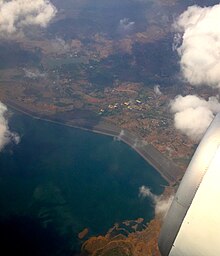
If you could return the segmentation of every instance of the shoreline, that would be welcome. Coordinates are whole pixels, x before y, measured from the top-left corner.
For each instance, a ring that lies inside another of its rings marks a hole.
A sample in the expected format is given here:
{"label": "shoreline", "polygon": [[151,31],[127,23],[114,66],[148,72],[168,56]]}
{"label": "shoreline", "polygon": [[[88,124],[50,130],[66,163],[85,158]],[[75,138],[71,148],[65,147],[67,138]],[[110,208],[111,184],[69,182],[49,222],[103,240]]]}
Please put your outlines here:
{"label": "shoreline", "polygon": [[53,120],[52,118],[45,116],[36,115],[36,113],[32,113],[27,111],[26,109],[22,109],[22,107],[17,105],[13,102],[3,101],[3,102],[8,108],[26,115],[32,118],[47,122],[53,123],[59,125],[67,126],[68,127],[82,130],[99,134],[112,137],[126,144],[139,154],[144,160],[148,163],[167,181],[169,185],[171,185],[177,182],[178,178],[181,174],[180,170],[178,168],[171,160],[167,158],[159,151],[152,145],[148,143],[143,143],[142,139],[137,137],[136,135],[117,127],[103,123],[99,123],[90,127],[90,126],[75,124],[70,121],[67,122],[63,120]]}

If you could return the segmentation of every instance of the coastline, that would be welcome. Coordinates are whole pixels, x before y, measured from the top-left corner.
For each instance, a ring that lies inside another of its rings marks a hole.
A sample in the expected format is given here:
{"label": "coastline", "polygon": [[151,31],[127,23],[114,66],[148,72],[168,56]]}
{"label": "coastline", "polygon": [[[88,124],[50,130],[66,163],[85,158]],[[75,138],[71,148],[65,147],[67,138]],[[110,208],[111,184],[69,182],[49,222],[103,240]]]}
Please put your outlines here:
{"label": "coastline", "polygon": [[22,107],[11,101],[2,101],[6,106],[13,110],[29,116],[32,118],[37,119],[48,122],[73,128],[91,132],[107,136],[109,136],[121,141],[129,146],[139,154],[146,161],[152,166],[154,167],[157,172],[159,172],[162,177],[171,185],[177,182],[179,177],[181,176],[181,173],[177,166],[171,160],[167,158],[159,151],[152,145],[142,141],[142,139],[137,137],[136,135],[129,132],[113,125],[104,123],[105,122],[100,122],[96,124],[89,124],[89,120],[84,120],[83,124],[77,123],[73,121],[75,120],[67,121],[43,115],[42,116],[22,108]]}

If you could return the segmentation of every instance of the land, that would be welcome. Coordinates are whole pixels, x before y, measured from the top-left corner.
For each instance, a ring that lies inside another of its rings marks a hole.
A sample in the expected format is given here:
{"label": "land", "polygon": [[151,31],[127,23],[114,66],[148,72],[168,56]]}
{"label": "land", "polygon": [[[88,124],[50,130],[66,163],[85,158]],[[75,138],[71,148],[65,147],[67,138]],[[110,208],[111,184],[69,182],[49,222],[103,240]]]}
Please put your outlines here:
{"label": "land", "polygon": [[[123,35],[113,32],[109,35],[104,32],[105,20],[88,9],[88,13],[84,14],[88,20],[90,16],[94,19],[91,26],[84,26],[85,18],[78,21],[81,14],[77,9],[72,13],[71,9],[60,12],[48,31],[43,30],[34,34],[30,32],[29,37],[0,43],[0,54],[2,58],[0,66],[0,100],[13,109],[46,121],[53,122],[112,136],[126,143],[135,150],[158,171],[168,182],[171,188],[175,187],[181,179],[197,144],[175,129],[173,123],[173,117],[170,111],[170,101],[178,94],[199,94],[206,98],[211,95],[203,88],[193,88],[188,84],[177,79],[179,72],[177,65],[178,59],[172,49],[172,34],[170,30],[172,19],[164,21],[160,18],[155,10],[149,13],[148,26],[144,26],[139,30]],[[91,238],[83,244],[82,255],[159,255],[157,240],[161,223],[161,216],[157,216],[148,224],[142,222],[142,228],[138,229],[140,220],[133,220],[131,226],[129,221],[124,224],[123,231],[117,223],[106,235]],[[176,1],[161,1],[165,7],[175,6]],[[96,31],[93,23],[100,25],[100,30]],[[68,25],[71,21],[82,29]],[[160,85],[160,93],[154,89],[156,85]],[[168,197],[173,193],[172,189],[164,195]],[[85,230],[79,237],[85,236]],[[111,31],[112,24],[107,28]],[[157,23],[154,19],[155,14],[157,18]]]}
{"label": "land", "polygon": [[[120,234],[116,236],[111,234],[111,229],[103,238],[102,236],[94,237],[86,241],[83,245],[82,250],[82,254],[87,255],[134,255],[144,256],[145,255],[158,255],[157,245],[156,242],[158,238],[159,234],[160,226],[159,221],[155,219],[148,224],[142,231],[137,231],[129,233],[127,236]],[[114,229],[118,229],[117,223],[114,227]]]}
{"label": "land", "polygon": [[[17,67],[8,67],[0,70],[0,100],[8,105],[42,118],[93,130],[98,130],[117,137],[122,130],[127,132],[130,138],[126,137],[124,141],[130,145],[134,145],[136,141],[148,146],[149,153],[153,147],[164,155],[168,162],[172,162],[179,168],[171,168],[169,175],[163,174],[167,171],[161,171],[162,175],[172,182],[179,179],[183,174],[186,166],[192,154],[194,143],[185,136],[175,130],[169,107],[170,100],[177,94],[178,89],[168,83],[174,83],[167,73],[155,75],[156,66],[152,71],[147,64],[149,56],[147,49],[141,58],[139,55],[154,39],[157,52],[157,44],[163,44],[164,31],[155,33],[156,27],[151,30],[142,33],[142,37],[138,33],[132,38],[128,36],[125,40],[129,41],[132,46],[132,53],[118,52],[118,48],[112,47],[108,54],[100,54],[101,48],[108,49],[110,44],[118,44],[120,40],[104,40],[102,35],[96,35],[92,50],[90,45],[86,47],[80,40],[68,43],[63,54],[56,50],[59,42],[47,41],[28,41],[16,42],[17,48],[25,49],[31,57],[40,60],[36,67],[36,61],[28,67],[21,64]],[[155,93],[154,86],[161,83],[165,84],[160,95]],[[135,147],[138,152],[142,154],[140,148]],[[55,49],[48,47],[55,44]],[[169,42],[164,41],[165,48]],[[122,48],[127,51],[127,47]],[[157,165],[151,161],[154,166]]]}
{"label": "land", "polygon": [[159,172],[167,182],[171,185],[175,184],[181,177],[182,173],[178,168],[171,160],[166,157],[152,145],[148,143],[142,141],[142,139],[131,133],[109,123],[103,122],[101,121],[97,124],[90,123],[89,120],[80,119],[78,123],[78,120],[68,121],[60,118],[56,119],[51,118],[53,117],[42,115],[36,115],[33,113],[8,101],[6,105],[15,111],[21,112],[34,118],[39,119],[45,121],[67,126],[84,130],[86,130],[105,135],[114,137],[114,139],[122,141],[131,147],[139,154]]}
{"label": "land", "polygon": [[[161,256],[158,248],[157,243],[159,236],[161,225],[163,221],[164,216],[158,213],[155,218],[151,221],[145,224],[144,219],[140,218],[136,220],[129,220],[122,223],[117,223],[103,236],[91,237],[83,244],[82,249],[82,255],[85,256],[91,255],[95,256],[102,255],[115,255],[146,256]],[[172,188],[167,188],[164,193],[163,198],[164,199],[174,192]]]}

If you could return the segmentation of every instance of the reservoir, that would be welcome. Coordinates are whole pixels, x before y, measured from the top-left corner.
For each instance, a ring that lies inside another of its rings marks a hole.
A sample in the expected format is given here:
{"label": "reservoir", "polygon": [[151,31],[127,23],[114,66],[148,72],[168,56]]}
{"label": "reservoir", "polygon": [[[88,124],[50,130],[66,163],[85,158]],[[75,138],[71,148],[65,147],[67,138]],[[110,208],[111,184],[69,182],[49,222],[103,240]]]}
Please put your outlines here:
{"label": "reservoir", "polygon": [[139,188],[143,185],[150,188],[154,194],[161,194],[167,184],[157,171],[132,149],[123,143],[110,137],[43,121],[16,113],[10,118],[9,125],[11,130],[17,132],[21,139],[19,145],[8,145],[0,154],[0,222],[1,232],[12,232],[11,238],[13,243],[13,235],[19,237],[17,233],[20,227],[28,227],[24,232],[24,237],[35,233],[39,234],[38,237],[42,237],[42,241],[35,241],[32,248],[41,246],[45,241],[44,236],[46,237],[46,255],[66,255],[70,252],[76,252],[80,250],[81,243],[77,234],[87,227],[89,231],[88,237],[105,233],[117,222],[142,218],[147,222],[154,217],[154,208],[149,198],[139,197]]}

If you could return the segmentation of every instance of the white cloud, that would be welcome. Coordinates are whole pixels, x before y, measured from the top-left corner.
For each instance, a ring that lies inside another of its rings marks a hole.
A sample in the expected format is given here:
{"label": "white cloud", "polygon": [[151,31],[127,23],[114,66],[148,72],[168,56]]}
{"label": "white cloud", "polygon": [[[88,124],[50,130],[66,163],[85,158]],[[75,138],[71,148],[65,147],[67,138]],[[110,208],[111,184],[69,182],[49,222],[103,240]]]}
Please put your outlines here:
{"label": "white cloud", "polygon": [[178,51],[178,49],[181,45],[182,41],[182,37],[181,33],[176,33],[174,36],[172,46],[172,50],[174,51]]}
{"label": "white cloud", "polygon": [[135,23],[136,22],[131,21],[127,18],[124,18],[120,20],[119,25],[119,32],[125,34],[129,33],[130,32],[134,29]]}
{"label": "white cloud", "polygon": [[201,138],[213,119],[216,113],[220,112],[220,105],[219,101],[217,97],[210,97],[207,101],[195,95],[188,95],[184,97],[180,95],[170,102],[171,111],[174,113],[174,124],[176,128],[181,131],[192,139],[197,140]]}
{"label": "white cloud", "polygon": [[6,111],[7,111],[7,107],[3,104],[0,101],[0,152],[4,147],[4,146],[10,142],[19,143],[20,139],[18,135],[15,133],[10,132],[8,125],[8,123],[4,115],[5,115]]}
{"label": "white cloud", "polygon": [[118,137],[121,137],[125,135],[125,131],[122,129],[120,132]]}
{"label": "white cloud", "polygon": [[144,186],[139,187],[139,197],[144,198],[148,197],[154,201],[156,199],[156,195],[155,195],[151,192],[150,188],[147,187],[143,185]]}
{"label": "white cloud", "polygon": [[51,45],[53,49],[57,51],[57,52],[61,54],[62,53],[66,53],[70,51],[71,49],[70,45],[61,38],[58,38],[58,37],[53,41],[52,41]]}
{"label": "white cloud", "polygon": [[[220,88],[220,18],[220,3],[212,7],[207,7],[191,6],[179,17],[174,25],[176,31],[182,34],[182,44],[177,50],[181,58],[180,63],[183,75],[192,85],[208,85],[212,87],[216,87]],[[175,48],[178,43],[178,37],[176,37]]]}
{"label": "white cloud", "polygon": [[162,93],[160,90],[160,85],[156,85],[155,84],[154,89],[155,94],[159,96],[163,94]]}
{"label": "white cloud", "polygon": [[122,137],[125,136],[125,131],[122,129],[119,134],[118,136],[114,136],[114,141],[121,141]]}
{"label": "white cloud", "polygon": [[55,15],[57,11],[54,5],[51,4],[49,0],[10,0],[8,1],[0,0],[0,35],[4,37],[10,36],[23,35],[23,29],[31,25],[35,25],[43,27],[46,27],[51,20]]}
{"label": "white cloud", "polygon": [[173,196],[172,194],[170,197],[166,198],[158,197],[156,201],[155,208],[155,214],[158,215],[162,215],[163,217],[165,216],[167,212],[170,207],[174,197]]}
{"label": "white cloud", "polygon": [[139,197],[144,198],[149,197],[152,201],[155,207],[155,213],[156,215],[160,215],[164,217],[166,214],[172,202],[173,198],[172,194],[169,198],[165,198],[162,196],[158,196],[152,193],[150,189],[144,185],[139,188]]}
{"label": "white cloud", "polygon": [[25,68],[23,69],[25,73],[25,77],[32,79],[41,78],[45,77],[46,75],[45,73],[41,73],[40,71],[36,69],[37,70],[27,69]]}

